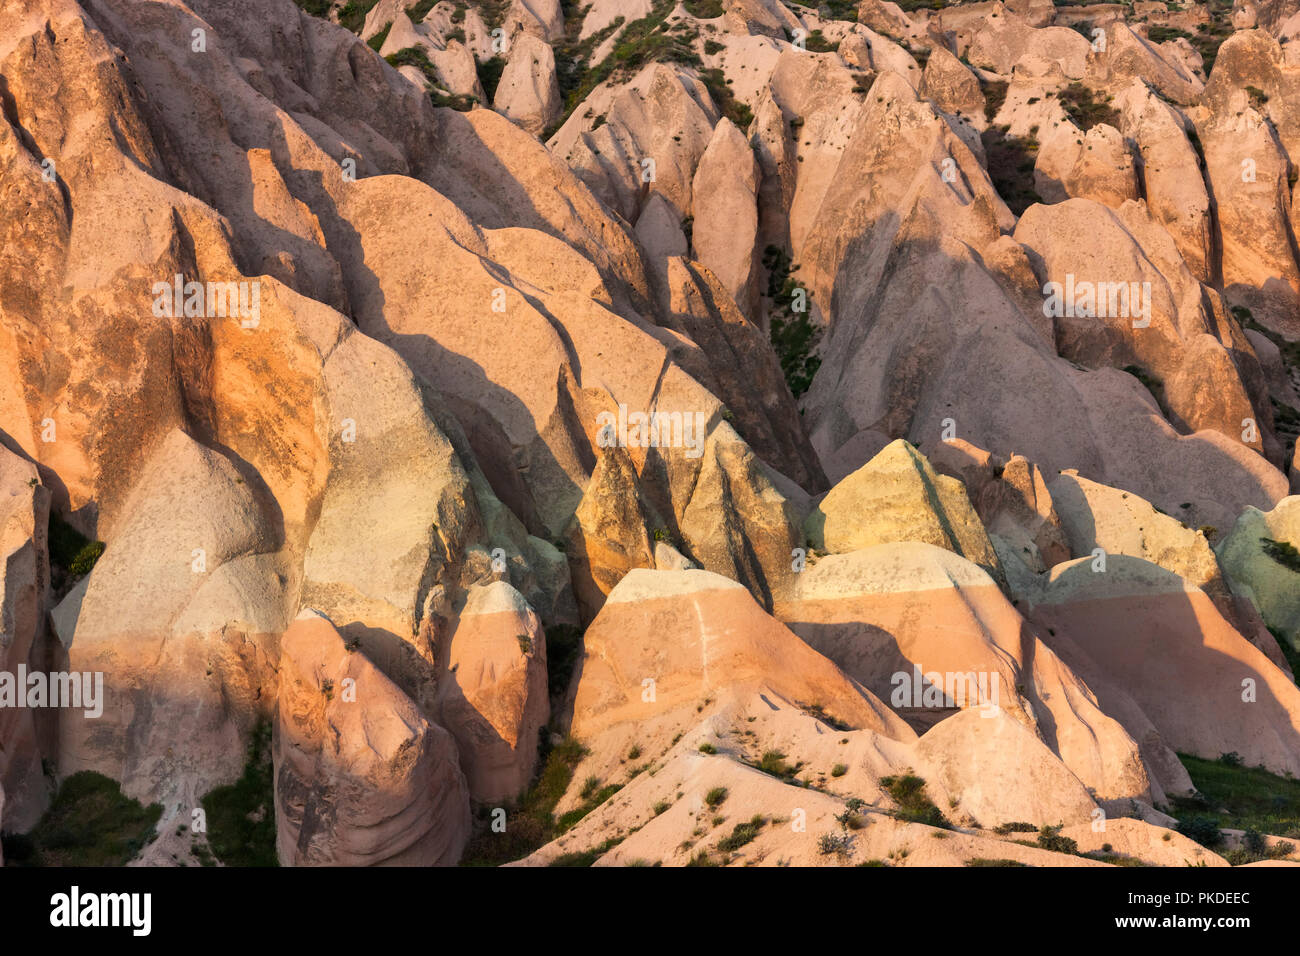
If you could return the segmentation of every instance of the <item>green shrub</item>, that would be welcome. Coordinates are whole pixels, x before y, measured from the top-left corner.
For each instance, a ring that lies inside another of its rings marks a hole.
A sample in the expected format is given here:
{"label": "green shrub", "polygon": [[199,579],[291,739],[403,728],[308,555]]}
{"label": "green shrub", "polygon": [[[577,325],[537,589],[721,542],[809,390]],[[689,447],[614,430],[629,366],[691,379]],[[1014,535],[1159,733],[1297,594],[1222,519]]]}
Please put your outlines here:
{"label": "green shrub", "polygon": [[718,842],[716,849],[723,852],[734,852],[755,839],[767,821],[762,815],[756,815],[750,821],[738,824],[733,829],[732,833]]}
{"label": "green shrub", "polygon": [[947,829],[952,828],[937,806],[931,801],[926,792],[924,779],[910,773],[882,778],[880,782],[897,806],[896,816],[901,819]]}
{"label": "green shrub", "polygon": [[48,526],[48,546],[51,565],[70,577],[74,581],[89,574],[105,550],[105,543],[88,539],[67,522],[56,512],[51,509]]}
{"label": "green shrub", "polygon": [[1189,816],[1180,820],[1177,827],[1178,832],[1197,843],[1211,849],[1221,845],[1225,839],[1217,822],[1213,817],[1205,816]]}
{"label": "green shrub", "polygon": [[792,766],[785,763],[784,754],[777,751],[771,750],[764,752],[758,763],[752,766],[770,775],[783,779],[788,780],[794,777],[798,770],[798,766]]}
{"label": "green shrub", "polygon": [[1038,832],[1037,845],[1043,849],[1053,852],[1075,855],[1079,854],[1076,840],[1060,835],[1061,825],[1052,826],[1044,825]]}

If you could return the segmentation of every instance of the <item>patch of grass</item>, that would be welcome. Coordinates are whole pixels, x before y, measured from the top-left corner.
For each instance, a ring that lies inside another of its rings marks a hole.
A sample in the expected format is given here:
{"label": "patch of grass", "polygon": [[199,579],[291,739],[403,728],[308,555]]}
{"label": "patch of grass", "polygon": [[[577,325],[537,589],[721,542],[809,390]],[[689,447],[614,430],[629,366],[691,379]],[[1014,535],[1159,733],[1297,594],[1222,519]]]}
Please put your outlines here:
{"label": "patch of grass", "polygon": [[[561,831],[554,814],[555,807],[570,785],[575,769],[588,751],[577,741],[570,737],[551,748],[544,742],[541,758],[542,768],[537,779],[516,805],[508,809],[505,832],[493,832],[488,824],[491,808],[480,808],[479,829],[467,847],[461,861],[461,866],[494,866],[522,858],[558,836]],[[549,740],[544,731],[543,742]]]}
{"label": "patch of grass", "polygon": [[506,62],[505,58],[499,55],[495,55],[484,61],[476,64],[476,68],[478,79],[484,90],[486,99],[489,103],[494,99]]}
{"label": "patch of grass", "polygon": [[804,311],[795,311],[796,295],[800,288],[791,275],[793,267],[784,251],[774,246],[768,246],[764,253],[762,262],[769,274],[767,292],[775,307],[769,317],[769,338],[779,360],[783,374],[793,396],[797,398],[808,390],[822,360],[815,354],[822,332],[810,319],[806,301],[811,294],[805,291]]}
{"label": "patch of grass", "polygon": [[1020,217],[1029,206],[1043,201],[1034,188],[1034,172],[1039,143],[1031,137],[1010,136],[1004,128],[993,127],[980,134],[985,150],[989,175],[995,189],[1014,214]]}
{"label": "patch of grass", "polygon": [[1093,90],[1080,82],[1074,81],[1057,93],[1065,112],[1078,128],[1085,132],[1097,125],[1104,123],[1119,128],[1120,113],[1110,105],[1111,99],[1108,95],[1099,100]]}
{"label": "patch of grass", "polygon": [[841,777],[846,774],[848,769],[846,765],[842,763],[837,763],[832,767],[831,776],[835,778]]}
{"label": "patch of grass", "polygon": [[823,723],[838,731],[847,731],[852,729],[851,725],[846,722],[835,717],[827,712],[821,704],[817,703],[810,704],[799,704],[800,708]]}
{"label": "patch of grass", "polygon": [[952,828],[939,809],[928,796],[925,790],[925,780],[914,774],[907,773],[883,778],[879,782],[897,806],[896,817],[909,822],[915,822],[946,829]]}
{"label": "patch of grass", "polygon": [[[1234,766],[1221,760],[1208,760],[1180,753],[1179,758],[1186,768],[1200,797],[1174,798],[1171,812],[1180,818],[1180,832],[1197,839],[1184,829],[1185,818],[1199,817],[1218,828],[1253,830],[1290,839],[1300,839],[1300,781],[1276,775],[1264,769]],[[1208,829],[1202,833],[1208,837]]]}
{"label": "patch of grass", "polygon": [[551,867],[590,867],[602,856],[621,842],[621,838],[610,838],[600,845],[584,851],[563,854],[553,859],[547,866]]}
{"label": "patch of grass", "polygon": [[365,18],[379,0],[350,0],[338,13],[339,24],[353,33],[359,34],[363,30]]}
{"label": "patch of grass", "polygon": [[1148,39],[1155,43],[1161,43],[1173,40],[1182,37],[1191,40],[1193,35],[1181,29],[1159,25],[1151,25],[1148,30]]}
{"label": "patch of grass", "polygon": [[271,753],[271,724],[264,720],[254,730],[242,777],[233,784],[215,788],[203,797],[201,801],[207,820],[207,841],[214,855],[227,866],[274,867],[279,865],[276,850],[273,769]]}
{"label": "patch of grass", "polygon": [[806,49],[811,52],[836,52],[840,46],[839,42],[831,42],[827,40],[820,29],[814,29],[807,36],[805,42]]}
{"label": "patch of grass", "polygon": [[422,72],[429,86],[429,96],[435,106],[451,108],[463,112],[471,111],[476,101],[475,97],[464,94],[453,94],[445,92],[438,88],[439,80],[434,66],[423,49],[419,47],[407,47],[385,57],[386,61],[395,68],[406,66],[414,66]]}
{"label": "patch of grass", "polygon": [[331,0],[294,0],[298,7],[310,15],[323,19],[327,18],[332,5]]}
{"label": "patch of grass", "polygon": [[724,9],[720,0],[685,0],[684,5],[688,13],[696,19],[713,19],[724,15]]}
{"label": "patch of grass", "polygon": [[548,687],[551,698],[562,697],[568,689],[572,676],[583,650],[582,631],[573,625],[558,624],[545,629],[548,676]]}
{"label": "patch of grass", "polygon": [[705,797],[705,803],[711,808],[715,808],[721,805],[727,798],[729,792],[726,787],[714,787],[708,791]]}
{"label": "patch of grass", "polygon": [[701,70],[700,75],[720,112],[743,132],[747,130],[754,118],[749,106],[735,97],[726,82],[723,71],[719,68]]}
{"label": "patch of grass", "polygon": [[95,772],[81,771],[64,780],[51,805],[31,832],[24,836],[4,835],[5,864],[9,866],[123,866],[135,857],[153,838],[162,810],[158,803],[145,807],[139,801],[125,797],[116,781]]}
{"label": "patch of grass", "polygon": [[983,92],[985,101],[984,110],[986,121],[991,124],[1005,102],[1008,86],[1008,81],[990,81],[983,85]]}
{"label": "patch of grass", "polygon": [[1264,553],[1274,561],[1291,571],[1300,573],[1300,553],[1295,546],[1286,541],[1281,541],[1269,538],[1261,538],[1261,546]]}
{"label": "patch of grass", "polygon": [[367,41],[367,45],[376,52],[380,51],[391,30],[392,24],[391,22],[382,27],[380,31],[373,36]]}
{"label": "patch of grass", "polygon": [[964,866],[969,867],[1027,867],[1029,864],[1006,858],[972,858],[964,861]]}
{"label": "patch of grass", "polygon": [[699,745],[698,752],[708,755],[713,755],[717,753],[716,747],[712,744],[708,742],[704,742]]}
{"label": "patch of grass", "polygon": [[437,4],[438,0],[417,0],[419,1],[411,5],[407,6],[405,11],[408,17],[414,23],[419,23],[430,11]]}

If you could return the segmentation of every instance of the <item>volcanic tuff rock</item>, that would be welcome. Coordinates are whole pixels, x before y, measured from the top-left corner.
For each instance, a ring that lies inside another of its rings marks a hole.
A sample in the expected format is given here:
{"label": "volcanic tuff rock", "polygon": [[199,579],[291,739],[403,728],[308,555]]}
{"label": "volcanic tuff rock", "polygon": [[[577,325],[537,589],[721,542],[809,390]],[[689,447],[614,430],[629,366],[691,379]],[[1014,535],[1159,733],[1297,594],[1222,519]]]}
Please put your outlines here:
{"label": "volcanic tuff rock", "polygon": [[456,746],[449,732],[426,720],[412,701],[364,656],[348,647],[327,619],[306,608],[282,637],[279,699],[273,744],[278,853],[282,865],[439,865],[456,863],[468,837],[470,818],[467,786],[456,760]]}
{"label": "volcanic tuff rock", "polygon": [[947,549],[965,557],[995,575],[999,574],[997,557],[960,481],[936,473],[927,460],[904,440],[891,443],[861,468],[837,484],[820,502],[804,523],[811,547],[816,550],[842,553],[893,541],[920,541]]}
{"label": "volcanic tuff rock", "polygon": [[[961,864],[973,858],[1078,866],[1100,862],[1023,846],[988,829],[1001,822],[1070,823],[1082,849],[1101,850],[1085,825],[1099,804],[1117,825],[1112,852],[1154,863],[1221,860],[1168,834],[1167,802],[1193,788],[1175,750],[1300,772],[1300,700],[1284,652],[1297,639],[1295,487],[1300,281],[1294,177],[1300,151],[1295,3],[1058,7],[1044,0],[962,3],[908,12],[887,0],[815,8],[773,0],[681,5],[638,0],[305,4],[284,0],[9,0],[0,10],[0,643],[0,671],[39,666],[103,672],[105,715],[0,710],[0,782],[5,828],[30,829],[61,779],[95,769],[173,816],[239,775],[257,722],[273,718],[278,852],[283,863],[453,863],[480,836],[470,803],[508,803],[533,785],[542,737],[579,758],[555,814],[574,825],[548,844],[515,847],[530,865],[590,852],[604,865],[646,862]],[[899,697],[896,675],[996,675],[1000,706]],[[949,831],[900,819],[897,779],[917,777]],[[709,830],[717,787],[749,841]],[[107,547],[71,555],[69,527]],[[166,862],[170,836],[137,861]],[[800,810],[806,831],[775,824]]]}
{"label": "volcanic tuff rock", "polygon": [[[0,444],[0,672],[15,674],[23,663],[31,670],[41,670],[46,658],[47,631],[44,619],[50,599],[47,528],[51,493],[40,483],[36,467]],[[47,803],[38,726],[39,711],[9,707],[0,708],[0,792],[7,829],[19,832],[34,823]]]}

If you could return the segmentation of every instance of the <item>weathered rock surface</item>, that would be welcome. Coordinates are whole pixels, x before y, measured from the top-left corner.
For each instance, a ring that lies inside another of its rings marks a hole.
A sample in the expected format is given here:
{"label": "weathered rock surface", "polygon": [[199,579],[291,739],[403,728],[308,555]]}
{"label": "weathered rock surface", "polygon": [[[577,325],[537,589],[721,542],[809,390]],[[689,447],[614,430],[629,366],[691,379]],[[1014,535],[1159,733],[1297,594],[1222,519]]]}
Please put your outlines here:
{"label": "weathered rock surface", "polygon": [[446,730],[426,720],[414,703],[359,651],[349,647],[327,619],[306,609],[285,633],[282,643],[280,687],[273,746],[278,853],[282,866],[449,865],[457,862],[470,833],[469,792],[457,762],[455,741]]}
{"label": "weathered rock surface", "polygon": [[869,462],[836,485],[820,502],[805,522],[810,545],[817,550],[843,553],[890,542],[918,541],[944,548],[965,557],[995,576],[999,573],[998,561],[988,537],[960,482],[935,472],[923,455],[900,439],[887,446]]}

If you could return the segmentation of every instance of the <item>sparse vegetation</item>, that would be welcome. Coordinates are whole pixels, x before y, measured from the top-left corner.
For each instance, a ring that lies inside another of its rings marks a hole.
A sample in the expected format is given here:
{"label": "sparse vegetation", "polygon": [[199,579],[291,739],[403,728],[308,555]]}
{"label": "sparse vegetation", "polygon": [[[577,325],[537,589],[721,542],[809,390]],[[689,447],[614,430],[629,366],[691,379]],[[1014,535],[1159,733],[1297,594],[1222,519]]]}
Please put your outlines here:
{"label": "sparse vegetation", "polygon": [[1261,538],[1261,547],[1265,554],[1274,561],[1291,571],[1300,573],[1300,553],[1295,546],[1286,541],[1281,541],[1269,538]]}
{"label": "sparse vegetation", "polygon": [[391,30],[392,23],[388,23],[367,41],[367,45],[377,53],[381,50]]}
{"label": "sparse vegetation", "polygon": [[732,833],[718,842],[716,849],[721,852],[732,853],[751,842],[756,838],[767,820],[761,815],[756,815],[747,822],[737,824],[733,829]]}
{"label": "sparse vegetation", "polygon": [[311,15],[322,19],[327,18],[332,4],[331,0],[295,0],[296,5],[305,12]]}
{"label": "sparse vegetation", "polygon": [[32,831],[26,835],[4,834],[3,843],[6,866],[70,866],[93,867],[122,866],[134,858],[153,838],[162,810],[158,803],[145,807],[139,801],[125,797],[116,781],[95,772],[81,771],[64,780],[50,806]]}
{"label": "sparse vegetation", "polygon": [[779,359],[783,374],[792,394],[797,398],[808,390],[822,360],[815,354],[822,332],[810,319],[808,305],[811,293],[801,288],[791,276],[794,269],[784,251],[770,245],[764,252],[763,265],[768,271],[767,297],[772,300],[774,308],[769,317],[769,337]]}
{"label": "sparse vegetation", "polygon": [[984,112],[986,121],[991,124],[1001,109],[1006,97],[1009,84],[1005,81],[991,81],[983,84],[983,92],[985,101]]}
{"label": "sparse vegetation", "polygon": [[790,765],[785,762],[785,755],[777,751],[770,750],[763,753],[759,761],[750,765],[768,774],[787,781],[791,781],[799,769],[799,765]]}
{"label": "sparse vegetation", "polygon": [[62,596],[79,580],[89,574],[105,550],[105,543],[88,539],[56,512],[51,509],[48,526],[48,544],[52,581],[56,596]]}
{"label": "sparse vegetation", "polygon": [[[570,785],[575,768],[586,754],[586,749],[574,738],[567,738],[552,747],[545,742],[540,757],[542,768],[536,781],[515,806],[507,808],[507,825],[504,832],[493,832],[489,824],[491,807],[479,807],[477,831],[467,847],[461,862],[461,866],[493,866],[520,859],[564,832],[554,815],[555,807]],[[599,780],[589,789],[584,787],[583,800],[588,804],[599,795]],[[543,741],[550,741],[544,730]]]}
{"label": "sparse vegetation", "polygon": [[1078,846],[1076,841],[1071,838],[1065,837],[1060,834],[1062,826],[1058,824],[1054,826],[1044,825],[1038,830],[1037,845],[1043,849],[1053,852],[1074,855],[1078,855]]}
{"label": "sparse vegetation", "polygon": [[926,793],[924,779],[911,773],[882,778],[880,783],[898,807],[894,815],[901,819],[947,829],[951,826],[940,810],[932,801]]}
{"label": "sparse vegetation", "polygon": [[359,34],[363,28],[365,19],[378,0],[350,0],[340,10],[338,16],[339,24],[353,33]]}
{"label": "sparse vegetation", "polygon": [[829,714],[820,703],[799,704],[803,710],[823,723],[838,731],[847,731],[852,729],[850,724]]}
{"label": "sparse vegetation", "polygon": [[419,47],[407,47],[385,57],[386,61],[394,67],[413,66],[422,72],[427,82],[430,97],[435,106],[452,108],[462,112],[468,112],[477,100],[469,95],[447,93],[440,88],[436,69],[423,49]]}
{"label": "sparse vegetation", "polygon": [[1111,98],[1108,94],[1099,100],[1093,90],[1081,82],[1075,81],[1057,93],[1066,114],[1079,129],[1085,132],[1097,125],[1104,123],[1118,128],[1120,124],[1119,112],[1110,105]]}
{"label": "sparse vegetation", "polygon": [[823,855],[836,855],[843,862],[847,862],[853,855],[855,840],[852,835],[843,831],[823,834],[819,837],[818,846],[819,853]]}
{"label": "sparse vegetation", "polygon": [[233,784],[215,788],[201,799],[208,825],[207,842],[217,859],[229,866],[278,867],[275,843],[274,787],[271,748],[271,724],[264,720],[254,730],[242,777]]}
{"label": "sparse vegetation", "polygon": [[749,106],[736,98],[727,84],[723,72],[720,68],[700,69],[701,77],[720,112],[743,132],[747,130],[754,118]]}
{"label": "sparse vegetation", "polygon": [[549,693],[553,700],[563,697],[568,688],[576,666],[582,655],[582,633],[577,627],[566,624],[556,624],[545,629],[548,682]]}
{"label": "sparse vegetation", "polygon": [[1241,766],[1222,760],[1208,760],[1184,754],[1178,754],[1198,792],[1198,797],[1174,799],[1170,812],[1180,819],[1179,831],[1212,849],[1217,844],[1209,831],[1209,827],[1253,830],[1290,839],[1300,839],[1300,781],[1276,775],[1262,768]]}
{"label": "sparse vegetation", "polygon": [[986,153],[988,173],[995,189],[1014,214],[1020,217],[1029,206],[1043,201],[1034,188],[1034,173],[1039,145],[1033,137],[1019,137],[1010,135],[1004,127],[990,127],[980,135]]}
{"label": "sparse vegetation", "polygon": [[493,101],[506,64],[505,58],[499,55],[495,55],[485,60],[476,64],[476,71],[480,84],[483,88],[486,99],[489,103]]}

